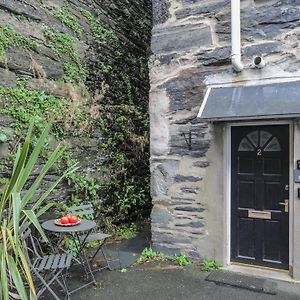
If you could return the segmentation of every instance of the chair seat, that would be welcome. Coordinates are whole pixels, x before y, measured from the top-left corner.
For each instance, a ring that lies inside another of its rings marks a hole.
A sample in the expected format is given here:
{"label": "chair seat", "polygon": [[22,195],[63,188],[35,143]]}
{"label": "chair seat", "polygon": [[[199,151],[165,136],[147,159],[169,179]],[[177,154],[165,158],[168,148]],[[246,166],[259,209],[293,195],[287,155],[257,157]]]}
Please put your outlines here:
{"label": "chair seat", "polygon": [[85,240],[85,236],[80,236],[79,238],[81,242],[84,241],[86,242],[84,243],[89,243],[89,242],[105,240],[107,238],[111,237],[111,235],[102,233],[93,233],[89,234],[89,235]]}
{"label": "chair seat", "polygon": [[70,267],[73,256],[70,254],[65,253],[63,254],[57,254],[44,256],[41,258],[36,259],[34,262],[33,267],[39,271],[50,270],[54,270],[66,268]]}

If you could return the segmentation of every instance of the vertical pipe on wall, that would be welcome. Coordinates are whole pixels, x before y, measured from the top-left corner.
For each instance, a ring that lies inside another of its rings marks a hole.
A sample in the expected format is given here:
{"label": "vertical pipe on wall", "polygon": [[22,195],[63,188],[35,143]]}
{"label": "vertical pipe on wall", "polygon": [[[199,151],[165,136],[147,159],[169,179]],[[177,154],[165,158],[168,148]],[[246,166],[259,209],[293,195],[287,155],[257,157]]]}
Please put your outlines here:
{"label": "vertical pipe on wall", "polygon": [[232,61],[232,65],[235,71],[240,72],[244,69],[244,66],[241,60],[241,30],[240,9],[240,0],[231,0],[231,29],[232,51],[232,55],[231,59]]}

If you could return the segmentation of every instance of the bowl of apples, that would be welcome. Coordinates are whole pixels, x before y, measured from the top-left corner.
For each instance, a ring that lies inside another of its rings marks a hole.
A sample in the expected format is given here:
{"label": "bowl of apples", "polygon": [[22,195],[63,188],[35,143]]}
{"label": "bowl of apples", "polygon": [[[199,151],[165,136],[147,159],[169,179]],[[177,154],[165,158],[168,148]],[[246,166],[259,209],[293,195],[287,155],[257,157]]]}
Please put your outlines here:
{"label": "bowl of apples", "polygon": [[81,219],[80,219],[76,216],[68,214],[60,218],[55,220],[54,222],[56,225],[63,226],[73,226],[77,225],[81,223]]}

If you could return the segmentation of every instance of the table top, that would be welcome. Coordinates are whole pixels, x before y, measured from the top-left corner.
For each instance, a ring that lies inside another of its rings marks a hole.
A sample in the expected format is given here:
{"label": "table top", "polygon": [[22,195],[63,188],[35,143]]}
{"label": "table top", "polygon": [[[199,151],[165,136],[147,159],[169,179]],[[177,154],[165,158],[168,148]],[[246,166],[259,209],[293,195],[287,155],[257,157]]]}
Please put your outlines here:
{"label": "table top", "polygon": [[48,231],[63,233],[70,233],[84,231],[90,230],[96,227],[96,225],[95,221],[91,220],[82,219],[80,224],[79,224],[72,226],[63,226],[57,225],[54,223],[55,219],[54,219],[43,222],[42,225],[41,223],[42,228]]}

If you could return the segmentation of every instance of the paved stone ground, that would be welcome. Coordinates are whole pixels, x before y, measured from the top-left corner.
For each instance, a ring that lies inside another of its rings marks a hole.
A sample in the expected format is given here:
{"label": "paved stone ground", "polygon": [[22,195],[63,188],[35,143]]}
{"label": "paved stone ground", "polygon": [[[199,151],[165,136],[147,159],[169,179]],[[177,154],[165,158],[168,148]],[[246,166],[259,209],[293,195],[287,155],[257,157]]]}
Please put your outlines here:
{"label": "paved stone ground", "polygon": [[79,299],[132,300],[200,300],[205,299],[232,300],[236,299],[243,300],[253,299],[260,300],[281,300],[285,299],[292,300],[300,299],[300,287],[297,289],[291,285],[291,289],[281,289],[276,290],[276,295],[272,295],[255,292],[240,288],[223,285],[219,285],[205,280],[208,274],[201,272],[199,267],[175,268],[172,266],[158,266],[150,265],[146,266],[130,268],[127,272],[111,271],[103,271],[97,274],[96,278],[100,285],[98,288],[91,288],[82,290],[73,295],[72,299]]}
{"label": "paved stone ground", "polygon": [[[169,262],[161,263],[156,262],[130,266],[138,258],[140,253],[148,244],[148,240],[143,237],[138,237],[116,244],[107,245],[106,250],[107,254],[113,259],[118,259],[113,264],[115,270],[111,271],[106,269],[94,273],[97,283],[96,287],[92,285],[73,294],[71,299],[78,300],[94,300],[98,299],[109,300],[200,300],[204,299],[229,300],[296,300],[300,300],[300,285],[276,281],[272,281],[240,275],[223,271],[219,271],[215,274],[201,272],[200,267],[196,262],[193,265],[183,268],[176,266]],[[80,272],[72,271],[73,277],[69,279],[70,285],[77,286],[83,282]],[[242,282],[241,288],[236,286],[238,282]],[[52,298],[45,294],[44,299],[50,299]],[[217,279],[217,283],[207,280]],[[261,287],[267,287],[269,288],[260,290]],[[119,267],[123,268],[122,273]],[[252,290],[257,287],[257,291]],[[269,291],[274,295],[268,294]],[[262,293],[263,290],[268,293]]]}

